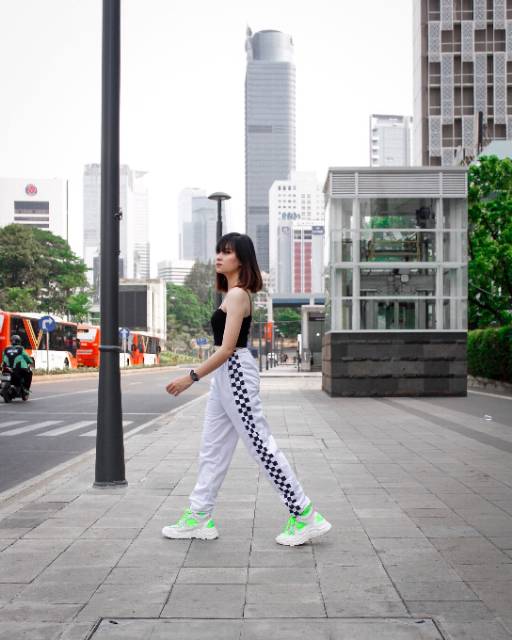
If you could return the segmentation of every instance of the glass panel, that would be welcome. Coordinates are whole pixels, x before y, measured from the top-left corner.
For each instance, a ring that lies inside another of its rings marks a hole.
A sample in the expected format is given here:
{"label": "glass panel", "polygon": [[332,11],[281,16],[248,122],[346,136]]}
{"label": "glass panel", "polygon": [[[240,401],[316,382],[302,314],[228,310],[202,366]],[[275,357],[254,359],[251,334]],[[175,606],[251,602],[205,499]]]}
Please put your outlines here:
{"label": "glass panel", "polygon": [[332,227],[332,231],[335,231],[343,229],[353,229],[353,199],[339,199],[335,198],[330,200],[328,212],[326,212],[326,216],[330,221]]}
{"label": "glass panel", "polygon": [[462,299],[443,300],[443,328],[446,330],[467,330],[467,300]]}
{"label": "glass panel", "polygon": [[468,258],[468,242],[467,231],[452,231],[443,233],[443,262],[459,262],[466,263]]}
{"label": "glass panel", "polygon": [[361,268],[360,275],[360,293],[361,297],[375,296],[424,296],[435,296],[436,274],[436,269],[416,269],[412,268],[400,269],[367,269]]}
{"label": "glass panel", "polygon": [[344,299],[341,302],[341,325],[340,329],[345,330],[352,330],[352,300]]}
{"label": "glass panel", "polygon": [[331,231],[331,263],[344,262],[351,262],[353,258],[353,234],[348,231],[339,231]]}
{"label": "glass panel", "polygon": [[444,198],[442,201],[443,217],[443,225],[445,229],[467,229],[467,202],[463,199]]}
{"label": "glass panel", "polygon": [[353,269],[336,269],[335,274],[335,297],[338,298],[348,297],[352,297],[353,293]]}
{"label": "glass panel", "polygon": [[456,269],[443,269],[443,296],[455,298],[465,298],[467,295],[467,268],[458,268]]}
{"label": "glass panel", "polygon": [[353,199],[343,199],[340,201],[341,207],[341,227],[344,229],[350,229],[354,228],[353,213]]}
{"label": "glass panel", "polygon": [[361,329],[370,330],[400,330],[435,329],[435,300],[378,300],[364,299],[360,301],[361,321]]}
{"label": "glass panel", "polygon": [[435,261],[436,257],[436,236],[434,231],[361,231],[360,258],[361,262],[382,262],[386,261],[403,262],[420,262]]}
{"label": "glass panel", "polygon": [[431,229],[435,229],[435,200],[424,198],[396,199],[381,198],[383,199],[360,199],[360,224],[362,229]]}

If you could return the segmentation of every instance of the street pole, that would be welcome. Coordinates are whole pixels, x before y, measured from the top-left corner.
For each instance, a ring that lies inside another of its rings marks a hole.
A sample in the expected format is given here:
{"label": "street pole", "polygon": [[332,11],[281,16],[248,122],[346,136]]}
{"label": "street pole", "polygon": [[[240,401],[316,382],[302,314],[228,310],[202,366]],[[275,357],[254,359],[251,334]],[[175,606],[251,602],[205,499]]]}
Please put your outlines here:
{"label": "street pole", "polygon": [[[222,201],[219,197],[217,200],[217,213],[216,236],[216,242],[218,243],[222,237]],[[222,295],[220,291],[216,291],[216,308],[220,307],[222,300]]]}
{"label": "street pole", "polygon": [[121,214],[119,207],[119,121],[120,99],[120,0],[103,0],[102,85],[101,198],[101,270],[100,304],[101,326],[100,365],[98,394],[95,487],[126,486],[119,361],[120,357],[119,336],[119,230]]}
{"label": "street pole", "polygon": [[[216,243],[218,243],[222,237],[222,201],[227,200],[231,198],[228,194],[221,192],[216,192],[208,196],[208,199],[213,200],[217,202],[217,211],[216,234]],[[222,303],[222,295],[220,291],[216,291],[215,300],[215,305],[217,309]]]}

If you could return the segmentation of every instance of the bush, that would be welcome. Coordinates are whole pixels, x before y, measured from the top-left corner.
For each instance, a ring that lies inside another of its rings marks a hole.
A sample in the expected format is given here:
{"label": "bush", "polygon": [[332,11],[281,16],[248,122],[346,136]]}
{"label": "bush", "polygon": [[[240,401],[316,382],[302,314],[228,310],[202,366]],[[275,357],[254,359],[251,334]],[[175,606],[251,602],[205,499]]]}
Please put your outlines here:
{"label": "bush", "polygon": [[508,382],[512,382],[512,325],[498,328],[492,328],[470,331],[468,335],[468,372],[474,376]]}
{"label": "bush", "polygon": [[197,361],[197,357],[195,358],[187,355],[174,353],[175,352],[162,351],[160,355],[160,365],[175,365],[192,363]]}

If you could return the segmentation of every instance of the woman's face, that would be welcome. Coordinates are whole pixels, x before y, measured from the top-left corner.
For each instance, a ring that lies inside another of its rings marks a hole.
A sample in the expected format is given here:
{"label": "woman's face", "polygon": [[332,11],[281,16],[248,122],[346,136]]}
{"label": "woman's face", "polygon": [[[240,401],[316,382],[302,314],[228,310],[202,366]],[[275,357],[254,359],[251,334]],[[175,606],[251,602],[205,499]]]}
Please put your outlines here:
{"label": "woman's face", "polygon": [[216,258],[215,267],[216,265],[216,272],[226,275],[233,273],[240,269],[241,263],[236,255],[234,251],[231,247],[227,246],[222,252],[217,253]]}

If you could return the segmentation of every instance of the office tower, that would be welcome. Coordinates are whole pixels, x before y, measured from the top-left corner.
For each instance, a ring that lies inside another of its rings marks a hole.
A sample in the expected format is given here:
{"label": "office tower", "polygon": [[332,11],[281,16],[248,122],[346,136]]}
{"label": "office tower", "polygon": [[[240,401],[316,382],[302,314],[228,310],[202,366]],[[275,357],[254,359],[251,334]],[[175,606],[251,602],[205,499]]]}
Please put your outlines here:
{"label": "office tower", "polygon": [[315,173],[299,172],[292,172],[288,180],[279,180],[274,182],[269,193],[269,208],[270,232],[269,237],[270,285],[272,293],[323,293],[324,198],[322,187],[318,182]]}
{"label": "office tower", "polygon": [[0,178],[0,228],[13,223],[47,230],[67,240],[67,181],[59,178],[47,179],[21,178]]}
{"label": "office tower", "polygon": [[184,285],[185,280],[191,271],[195,261],[193,260],[165,260],[158,262],[157,266],[158,270],[158,278],[170,283],[178,285]]}
{"label": "office tower", "polygon": [[[119,199],[122,216],[120,224],[120,277],[129,278],[146,279],[150,277],[149,213],[148,200],[148,191],[146,183],[146,172],[131,170],[128,165],[120,165],[120,190]],[[90,277],[92,278],[95,257],[99,256],[100,250],[101,204],[101,167],[98,163],[84,166],[84,226],[83,230],[84,238],[84,259],[90,270]]]}
{"label": "office tower", "polygon": [[[180,260],[197,260],[201,262],[213,261],[215,257],[217,212],[217,202],[209,200],[204,190],[196,188],[183,189],[180,194],[178,203],[180,236]],[[225,205],[223,202],[222,215],[222,223],[223,233],[227,233]]]}
{"label": "office tower", "polygon": [[246,173],[246,231],[254,241],[259,264],[262,270],[269,271],[269,211],[268,196],[270,188],[275,180],[286,180],[295,167],[296,140],[295,131],[295,69],[292,37],[278,31],[265,30],[254,34],[248,29],[246,42],[247,62],[245,89],[245,151]]}
{"label": "office tower", "polygon": [[412,118],[407,116],[374,114],[370,116],[370,166],[410,166],[411,162],[411,134]]}
{"label": "office tower", "polygon": [[512,115],[508,113],[512,107],[511,84],[507,81],[512,71],[512,4],[500,0],[414,0],[414,152],[416,164],[439,166],[457,164],[475,156],[478,151],[478,119],[481,112],[483,143],[512,138]]}
{"label": "office tower", "polygon": [[205,190],[197,188],[185,188],[180,193],[178,197],[179,258],[185,260],[195,260],[194,247],[194,235],[192,225],[192,198],[203,197],[207,195]]}

